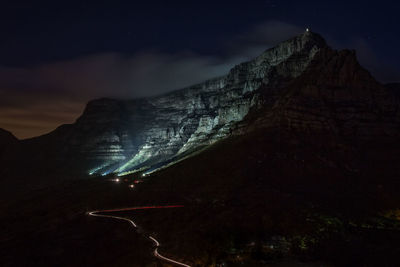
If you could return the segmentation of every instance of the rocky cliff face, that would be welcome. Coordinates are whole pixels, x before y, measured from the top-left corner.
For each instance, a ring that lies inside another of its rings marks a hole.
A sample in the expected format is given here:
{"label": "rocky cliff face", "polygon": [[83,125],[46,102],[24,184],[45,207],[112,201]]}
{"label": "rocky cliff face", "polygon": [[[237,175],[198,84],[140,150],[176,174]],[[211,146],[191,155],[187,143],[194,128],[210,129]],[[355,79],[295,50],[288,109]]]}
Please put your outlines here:
{"label": "rocky cliff face", "polygon": [[386,89],[375,81],[357,62],[354,52],[348,51],[335,51],[329,48],[319,35],[309,32],[305,33],[268,50],[253,60],[237,65],[225,76],[212,79],[200,84],[157,97],[129,100],[101,99],[89,102],[82,116],[72,125],[66,125],[45,136],[25,141],[25,145],[32,151],[40,151],[35,154],[35,158],[47,158],[51,156],[65,162],[76,161],[83,165],[91,174],[123,173],[144,167],[153,169],[217,141],[228,136],[233,132],[242,133],[256,127],[281,127],[298,131],[324,131],[348,135],[355,134],[366,137],[379,134],[396,135],[398,130],[397,102],[389,96]]}
{"label": "rocky cliff face", "polygon": [[[49,153],[61,159],[77,158],[87,160],[90,167],[90,173],[105,174],[112,172],[122,173],[145,166],[148,167],[180,157],[203,146],[208,145],[230,134],[232,126],[243,119],[248,113],[250,109],[259,107],[262,103],[258,89],[263,85],[278,88],[299,75],[304,71],[318,52],[327,45],[319,35],[307,32],[266,51],[254,60],[237,65],[225,76],[212,79],[200,84],[157,97],[125,101],[110,99],[100,99],[89,102],[83,114],[75,124],[62,127],[54,132],[42,137],[26,142],[32,144],[41,142],[53,143],[49,152],[43,152],[43,157],[47,157]],[[271,95],[270,103],[275,96]]]}

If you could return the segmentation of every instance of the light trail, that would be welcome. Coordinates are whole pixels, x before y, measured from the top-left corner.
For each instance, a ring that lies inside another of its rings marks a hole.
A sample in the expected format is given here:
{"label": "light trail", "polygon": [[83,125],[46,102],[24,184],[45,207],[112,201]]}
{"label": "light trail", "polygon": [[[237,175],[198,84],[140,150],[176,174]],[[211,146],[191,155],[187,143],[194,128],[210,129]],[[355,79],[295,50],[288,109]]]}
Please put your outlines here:
{"label": "light trail", "polygon": [[114,212],[127,211],[138,210],[151,209],[155,209],[172,208],[178,208],[185,207],[182,205],[171,205],[167,206],[152,206],[134,207],[122,208],[116,209],[112,209],[97,211],[93,211],[96,212]]}
{"label": "light trail", "polygon": [[[105,210],[91,211],[87,213],[88,215],[98,217],[112,218],[114,219],[123,220],[129,222],[134,228],[138,228],[134,221],[127,218],[116,216],[99,214],[97,213],[112,212],[128,211],[135,210],[153,209],[172,208],[176,208],[185,207],[182,205],[170,205],[168,206],[153,206],[135,207],[125,208],[115,209]],[[153,254],[155,257],[173,264],[181,266],[190,267],[192,267],[191,266],[181,262],[176,261],[172,259],[165,257],[158,253],[158,249],[160,245],[159,241],[157,241],[154,237],[150,236],[148,236],[149,239],[154,242],[155,246],[155,248]]]}
{"label": "light trail", "polygon": [[92,216],[101,217],[113,218],[116,219],[128,221],[133,227],[137,228],[137,226],[132,220],[122,217],[106,215],[95,214],[99,212],[104,212],[102,211],[94,211],[87,213]]}
{"label": "light trail", "polygon": [[155,257],[159,258],[163,260],[181,266],[190,267],[192,266],[176,261],[169,258],[165,257],[158,253],[158,248],[160,245],[160,244],[156,239],[151,236],[149,236],[149,240],[150,239],[155,243],[156,247],[153,253]]}

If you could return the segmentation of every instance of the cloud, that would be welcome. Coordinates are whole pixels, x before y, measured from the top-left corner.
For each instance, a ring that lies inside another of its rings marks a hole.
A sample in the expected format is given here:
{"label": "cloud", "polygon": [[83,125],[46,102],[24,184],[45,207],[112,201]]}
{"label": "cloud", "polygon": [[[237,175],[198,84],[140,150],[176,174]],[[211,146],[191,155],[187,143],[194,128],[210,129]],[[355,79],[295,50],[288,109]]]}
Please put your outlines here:
{"label": "cloud", "polygon": [[233,62],[222,60],[216,57],[206,56],[200,56],[189,52],[173,54],[169,54],[153,51],[151,52],[141,52],[128,57],[121,54],[112,53],[89,56],[84,58],[26,69],[0,68],[0,83],[3,88],[12,88],[14,94],[44,93],[52,95],[58,94],[85,99],[100,97],[135,98],[160,94],[196,83],[208,78],[227,73]]}

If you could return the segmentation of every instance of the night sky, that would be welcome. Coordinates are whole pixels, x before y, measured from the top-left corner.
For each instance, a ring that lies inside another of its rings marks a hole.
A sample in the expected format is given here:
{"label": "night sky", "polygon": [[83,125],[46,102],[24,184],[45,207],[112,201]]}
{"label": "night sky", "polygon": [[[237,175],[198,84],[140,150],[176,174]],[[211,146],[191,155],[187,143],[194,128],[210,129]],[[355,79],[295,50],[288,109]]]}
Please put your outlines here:
{"label": "night sky", "polygon": [[399,17],[400,5],[394,1],[277,1],[270,0],[257,1],[145,1],[139,4],[132,1],[25,1],[3,1],[0,10],[0,127],[11,131],[20,139],[47,133],[63,123],[72,123],[82,113],[85,103],[91,99],[101,97],[115,97],[125,99],[155,95],[200,82],[205,79],[224,74],[235,64],[249,59],[281,41],[303,32],[306,27],[323,35],[332,47],[356,49],[360,62],[381,82],[400,81],[400,52]]}

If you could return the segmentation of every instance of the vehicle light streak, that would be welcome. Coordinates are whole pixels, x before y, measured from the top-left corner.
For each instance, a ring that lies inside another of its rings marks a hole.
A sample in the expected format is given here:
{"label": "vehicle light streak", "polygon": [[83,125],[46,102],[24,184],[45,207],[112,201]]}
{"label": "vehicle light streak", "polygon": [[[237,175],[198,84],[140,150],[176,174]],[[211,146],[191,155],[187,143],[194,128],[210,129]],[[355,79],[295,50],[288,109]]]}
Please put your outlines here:
{"label": "vehicle light streak", "polygon": [[160,245],[160,244],[156,239],[151,236],[149,236],[149,240],[150,239],[155,243],[156,247],[153,253],[155,257],[156,257],[169,262],[174,264],[187,267],[191,267],[192,266],[179,262],[176,261],[163,256],[162,255],[158,253],[158,248]]}
{"label": "vehicle light streak", "polygon": [[122,208],[116,209],[112,209],[97,211],[93,211],[96,212],[112,212],[127,211],[136,210],[153,209],[171,208],[178,208],[185,207],[182,205],[170,205],[168,206],[152,206],[134,207]]}
{"label": "vehicle light streak", "polygon": [[87,213],[92,216],[101,217],[112,218],[122,220],[128,221],[133,227],[137,228],[137,226],[132,220],[122,217],[106,215],[96,214],[99,212],[103,212],[101,211],[94,211]]}
{"label": "vehicle light streak", "polygon": [[[117,209],[103,210],[91,211],[87,213],[88,215],[98,217],[112,218],[114,219],[123,220],[129,222],[134,228],[138,228],[134,221],[127,218],[116,216],[100,214],[97,213],[117,212],[124,211],[138,210],[153,209],[176,208],[185,207],[182,205],[170,205],[168,206],[151,206],[137,207],[123,208]],[[153,254],[155,257],[173,264],[181,266],[190,267],[192,266],[174,260],[161,255],[158,251],[158,247],[160,246],[159,240],[158,242],[154,237],[150,236],[148,236],[149,239],[154,242],[155,246],[155,248]]]}

